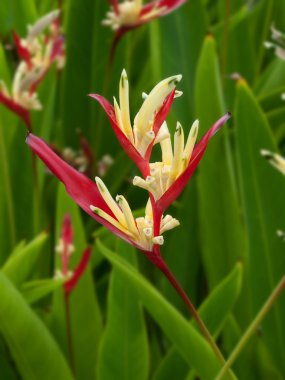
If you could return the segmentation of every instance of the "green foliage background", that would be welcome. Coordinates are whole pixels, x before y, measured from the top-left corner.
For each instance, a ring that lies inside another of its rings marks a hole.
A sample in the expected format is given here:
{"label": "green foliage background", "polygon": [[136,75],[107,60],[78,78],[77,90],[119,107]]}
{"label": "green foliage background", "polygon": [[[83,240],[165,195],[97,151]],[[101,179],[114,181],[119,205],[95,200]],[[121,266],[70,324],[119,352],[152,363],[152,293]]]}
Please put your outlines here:
{"label": "green foliage background", "polygon": [[[79,150],[77,128],[87,137],[97,161],[105,154],[111,154],[115,162],[103,179],[113,194],[123,193],[135,210],[144,206],[145,194],[129,184],[137,170],[121,149],[100,106],[85,95],[91,92],[99,93],[110,99],[117,94],[120,74],[124,67],[128,71],[131,91],[131,110],[133,117],[141,104],[141,93],[149,91],[159,80],[174,74],[184,74],[179,87],[185,94],[175,102],[167,121],[172,132],[178,119],[187,132],[195,118],[200,119],[200,136],[226,111],[231,111],[234,117],[212,140],[203,160],[184,192],[169,212],[181,222],[179,229],[169,232],[162,250],[165,260],[192,300],[227,358],[284,273],[285,269],[284,243],[276,234],[277,229],[285,230],[285,179],[260,156],[260,149],[284,152],[285,120],[285,106],[280,94],[285,91],[285,63],[264,47],[264,41],[269,39],[271,23],[285,32],[285,2],[278,0],[191,0],[174,12],[128,33],[119,44],[111,73],[106,70],[113,33],[100,24],[108,8],[107,0],[65,0],[62,4],[63,29],[66,41],[66,66],[59,75],[53,67],[39,89],[44,110],[32,114],[35,133],[62,149],[68,146]],[[208,345],[193,322],[188,322],[188,314],[180,299],[167,282],[142,254],[123,243],[82,213],[54,178],[38,163],[40,185],[38,191],[34,186],[30,151],[24,142],[25,131],[21,121],[0,105],[0,304],[0,378],[4,380],[24,379],[31,380],[68,379],[169,380],[214,379],[221,367]],[[285,378],[285,298],[283,294],[270,311],[232,368],[238,379],[280,380]],[[54,273],[59,264],[55,254],[63,216],[66,212],[70,213],[75,233],[73,267],[78,262],[87,243],[94,246],[89,267],[70,298],[72,339],[75,365],[70,365],[67,343],[65,311],[63,307],[62,280],[53,280]],[[27,25],[59,5],[53,0],[13,0],[0,2],[0,78],[10,84],[16,65],[11,36],[13,29],[24,37]],[[232,73],[238,73],[241,79],[232,80]],[[94,244],[94,236],[101,240]]]}

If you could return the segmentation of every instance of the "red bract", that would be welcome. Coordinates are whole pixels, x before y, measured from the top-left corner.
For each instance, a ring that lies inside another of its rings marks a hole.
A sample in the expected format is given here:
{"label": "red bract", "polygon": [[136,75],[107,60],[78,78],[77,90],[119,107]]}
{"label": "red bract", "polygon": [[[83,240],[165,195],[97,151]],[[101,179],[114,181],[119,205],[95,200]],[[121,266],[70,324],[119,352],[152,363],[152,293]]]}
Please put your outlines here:
{"label": "red bract", "polygon": [[[117,122],[115,113],[114,108],[105,98],[100,95],[96,94],[88,95],[98,101],[105,111],[107,115],[111,125],[119,142],[126,153],[135,163],[145,178],[149,173],[149,160],[154,142],[155,138],[154,138],[147,151],[144,157],[140,154],[134,146],[120,128]],[[174,99],[175,89],[166,97],[162,106],[155,116],[154,124],[153,129],[155,136],[157,135],[161,126],[165,120],[169,112]]]}
{"label": "red bract", "polygon": [[59,244],[57,247],[57,251],[60,256],[61,260],[61,264],[60,275],[65,278],[70,277],[64,284],[64,290],[67,297],[70,294],[77,284],[81,277],[83,275],[88,264],[91,252],[91,248],[89,247],[84,251],[81,259],[79,263],[74,270],[70,271],[70,260],[72,255],[74,251],[73,240],[73,230],[71,218],[69,214],[65,214],[63,221],[62,226]]}
{"label": "red bract", "polygon": [[84,273],[88,265],[92,250],[90,246],[83,252],[81,260],[77,266],[74,270],[72,275],[70,279],[69,280],[65,282],[64,287],[66,293],[69,295],[76,286],[81,277]]}
{"label": "red bract", "polygon": [[18,55],[22,60],[26,62],[30,70],[32,66],[31,58],[31,54],[27,48],[22,45],[20,38],[16,32],[14,30],[13,35],[14,42],[17,50]]}
{"label": "red bract", "polygon": [[92,205],[99,208],[105,212],[111,217],[116,219],[114,215],[102,197],[99,191],[96,183],[92,181],[83,174],[79,172],[69,165],[63,160],[40,138],[30,133],[27,137],[26,142],[37,156],[44,162],[49,169],[65,186],[67,192],[74,201],[88,214],[101,224],[108,228],[111,232],[131,244],[140,249],[140,248],[129,236],[95,213],[91,211],[90,206]]}
{"label": "red bract", "polygon": [[190,160],[187,167],[184,172],[180,175],[170,187],[156,203],[157,210],[161,214],[176,200],[183,190],[187,184],[193,174],[204,154],[208,144],[210,140],[219,129],[228,121],[232,114],[228,113],[220,118],[205,134],[202,138],[197,144],[194,149]]}
{"label": "red bract", "polygon": [[3,91],[0,91],[0,102],[12,112],[22,119],[26,126],[29,131],[31,131],[31,125],[30,112],[26,109],[14,101],[9,97],[5,95]]}

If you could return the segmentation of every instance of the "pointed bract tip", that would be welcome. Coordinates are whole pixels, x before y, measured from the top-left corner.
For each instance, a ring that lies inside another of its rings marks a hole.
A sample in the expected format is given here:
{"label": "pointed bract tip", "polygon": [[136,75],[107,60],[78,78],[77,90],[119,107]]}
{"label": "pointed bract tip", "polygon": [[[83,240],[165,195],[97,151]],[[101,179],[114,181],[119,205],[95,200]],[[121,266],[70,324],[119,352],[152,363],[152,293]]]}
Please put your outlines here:
{"label": "pointed bract tip", "polygon": [[172,84],[176,85],[177,83],[181,81],[182,77],[182,75],[180,74],[173,76],[169,78],[169,80],[168,85],[172,85]]}
{"label": "pointed bract tip", "polygon": [[197,119],[193,122],[192,127],[194,129],[199,128],[199,119]]}
{"label": "pointed bract tip", "polygon": [[125,69],[123,69],[122,72],[121,76],[127,78],[127,73]]}
{"label": "pointed bract tip", "polygon": [[119,203],[122,201],[122,195],[117,195],[116,198],[116,202]]}
{"label": "pointed bract tip", "polygon": [[25,140],[26,144],[29,144],[29,139],[31,132],[29,131],[26,132],[26,136]]}
{"label": "pointed bract tip", "polygon": [[97,213],[98,208],[92,205],[89,206],[91,211],[95,213]]}
{"label": "pointed bract tip", "polygon": [[180,122],[178,121],[177,120],[176,129],[175,133],[176,133],[180,134],[182,129],[182,126]]}
{"label": "pointed bract tip", "polygon": [[183,91],[175,90],[175,93],[174,97],[177,98],[181,97],[183,95]]}

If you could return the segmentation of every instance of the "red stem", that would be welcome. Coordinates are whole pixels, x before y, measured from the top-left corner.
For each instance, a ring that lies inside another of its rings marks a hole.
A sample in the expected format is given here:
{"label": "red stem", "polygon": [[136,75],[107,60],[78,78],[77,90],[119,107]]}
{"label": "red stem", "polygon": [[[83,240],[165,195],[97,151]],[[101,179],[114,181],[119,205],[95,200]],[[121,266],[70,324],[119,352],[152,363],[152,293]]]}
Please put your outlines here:
{"label": "red stem", "polygon": [[183,289],[162,258],[160,256],[155,258],[155,264],[158,268],[165,276],[184,302],[188,310],[195,320],[203,335],[204,335],[220,362],[224,365],[225,360],[221,352],[215,342],[206,326],[200,317],[195,307]]}

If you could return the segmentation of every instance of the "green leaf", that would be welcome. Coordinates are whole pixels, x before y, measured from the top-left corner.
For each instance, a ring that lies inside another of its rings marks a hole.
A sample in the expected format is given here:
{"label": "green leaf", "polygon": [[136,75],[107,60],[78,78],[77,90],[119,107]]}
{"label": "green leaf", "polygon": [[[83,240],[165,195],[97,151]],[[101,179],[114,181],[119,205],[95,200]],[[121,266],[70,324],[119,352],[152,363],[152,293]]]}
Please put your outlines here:
{"label": "green leaf", "polygon": [[[222,280],[222,281],[210,294],[202,304],[199,309],[199,314],[213,336],[217,337],[219,334],[229,314],[231,313],[240,293],[242,280],[242,273],[243,273],[241,264],[237,264],[228,276]],[[189,367],[175,348],[171,348],[168,352],[167,355],[160,365],[155,375],[153,380],[163,380],[172,379],[174,375],[174,371],[177,371],[178,366],[180,372],[186,375]],[[191,321],[192,326],[195,326],[195,322]],[[178,378],[183,378],[182,375]]]}
{"label": "green leaf", "polygon": [[32,304],[40,300],[62,286],[66,280],[62,279],[45,279],[43,280],[37,280],[29,282],[23,284],[21,288],[21,292],[23,296],[29,304]]}
{"label": "green leaf", "polygon": [[[104,380],[117,378],[121,380],[135,379],[140,380],[148,379],[148,369],[149,365],[147,337],[146,328],[140,303],[135,292],[130,288],[128,280],[123,276],[117,268],[114,268],[111,277],[109,289],[107,322],[102,340],[98,362],[98,379]],[[136,266],[136,253],[134,249],[118,240],[117,249],[117,253],[133,265]]]}
{"label": "green leaf", "polygon": [[25,246],[16,250],[7,260],[4,265],[2,269],[3,273],[18,287],[25,281],[28,279],[30,275],[34,270],[40,255],[42,253],[43,247],[47,240],[47,233],[43,233],[38,235],[35,239]]}
{"label": "green leaf", "polygon": [[1,271],[0,274],[0,296],[1,300],[0,307],[0,329],[8,346],[22,379],[29,380],[36,380],[40,379],[47,380],[58,378],[64,380],[72,380],[72,375],[62,354],[54,340],[43,323],[37,316],[28,306],[22,296],[5,276]]}
{"label": "green leaf", "polygon": [[[273,168],[268,163],[260,154],[260,149],[267,149],[271,151],[276,151],[276,146],[266,118],[248,86],[244,81],[240,81],[237,88],[236,119],[237,142],[239,165],[242,190],[242,196],[246,227],[248,232],[248,251],[249,257],[248,264],[250,289],[252,304],[252,316],[256,314],[267,298],[280,278],[284,275],[285,261],[283,241],[276,236],[276,229],[285,229],[283,210],[285,209],[285,184],[283,176]],[[267,344],[272,356],[276,361],[276,365],[280,365],[285,375],[285,363],[281,358],[285,356],[284,345],[285,330],[283,321],[285,317],[285,301],[283,297],[265,320],[262,327],[262,335]]]}
{"label": "green leaf", "polygon": [[136,291],[140,299],[145,307],[157,323],[173,343],[190,366],[192,366],[203,380],[213,380],[220,366],[218,360],[207,342],[201,336],[173,306],[169,304],[167,300],[145,279],[131,266],[127,262],[117,255],[107,249],[102,243],[98,241],[98,246],[103,255],[112,263],[128,281],[133,290]]}
{"label": "green leaf", "polygon": [[[163,249],[163,253],[164,259],[183,287],[186,293],[193,295],[191,299],[193,303],[197,303],[197,290],[200,284],[199,277],[199,267],[201,263],[201,252],[199,236],[198,214],[199,210],[197,206],[198,201],[197,184],[196,178],[193,178],[190,182],[179,200],[175,209],[170,211],[171,215],[178,219],[181,225],[168,233],[166,243]],[[166,278],[158,273],[158,280],[164,296],[177,308],[187,313],[184,303],[177,294]]]}
{"label": "green leaf", "polygon": [[25,37],[27,30],[27,25],[32,23],[37,19],[37,14],[34,0],[12,0],[8,2],[0,2],[0,33],[7,34],[13,30]]}
{"label": "green leaf", "polygon": [[[224,126],[220,132],[212,139],[200,165],[198,176],[198,188],[199,194],[198,198],[200,223],[200,235],[204,262],[208,281],[211,289],[221,281],[244,252],[244,239],[238,208],[236,184],[234,178],[235,174],[233,166],[233,159],[230,147],[228,127]],[[225,113],[218,62],[215,49],[215,41],[211,36],[207,36],[204,43],[197,69],[196,90],[196,112],[199,119],[201,128],[200,135],[204,133],[215,121]],[[207,92],[211,96],[204,96]]]}
{"label": "green leaf", "polygon": [[95,2],[92,0],[87,0],[84,6],[76,0],[70,0],[65,10],[65,32],[68,37],[66,40],[66,64],[63,72],[61,94],[62,128],[60,132],[64,143],[70,146],[78,147],[78,137],[75,131],[77,128],[82,129],[84,134],[88,139],[88,135],[91,101],[86,97],[92,90],[91,72],[92,66],[91,54],[93,45],[92,40],[93,22]]}

